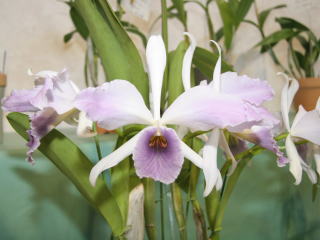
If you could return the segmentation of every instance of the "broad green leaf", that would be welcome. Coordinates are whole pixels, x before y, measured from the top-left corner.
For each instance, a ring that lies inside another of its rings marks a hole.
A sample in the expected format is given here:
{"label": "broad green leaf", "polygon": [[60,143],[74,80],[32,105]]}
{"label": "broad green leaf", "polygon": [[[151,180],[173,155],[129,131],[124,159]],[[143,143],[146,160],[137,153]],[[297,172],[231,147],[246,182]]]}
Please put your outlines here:
{"label": "broad green leaf", "polygon": [[[218,55],[211,52],[203,48],[197,47],[195,51],[193,59],[193,63],[201,72],[201,73],[205,75],[208,80],[211,80],[213,75],[213,71],[217,60],[218,59]],[[222,72],[233,71],[232,67],[228,64],[226,62],[222,61]]]}
{"label": "broad green leaf", "polygon": [[227,2],[223,0],[217,0],[216,2],[218,6],[221,18],[223,23],[224,43],[227,50],[229,50],[231,46],[233,36],[234,32],[234,22],[232,10],[229,6],[228,2]]}
{"label": "broad green leaf", "polygon": [[[101,0],[95,4],[91,1],[85,0],[76,0],[74,4],[77,9],[83,18],[90,31],[90,36],[96,47],[102,62],[106,76],[108,80],[119,79],[127,80],[134,84],[143,96],[146,103],[148,104],[148,80],[140,57],[138,51],[112,10],[107,1]],[[99,12],[103,10],[104,16]]]}
{"label": "broad green leaf", "polygon": [[267,47],[271,45],[276,44],[282,40],[289,39],[290,39],[293,37],[294,37],[300,33],[298,31],[294,31],[290,29],[284,29],[275,32],[265,38],[257,44],[256,45],[256,46],[260,46],[264,47],[265,46]]}
{"label": "broad green leaf", "polygon": [[[115,200],[106,185],[102,177],[99,177],[94,188],[89,182],[89,174],[93,166],[92,162],[84,154],[73,142],[57,130],[53,129],[52,131],[42,138],[40,148],[39,146],[39,151],[43,154],[65,175],[76,186],[79,191],[92,205],[96,207],[109,224],[114,234],[118,236],[122,234],[125,226],[122,220],[119,208]],[[26,140],[29,138],[26,132],[29,127],[29,121],[28,116],[20,113],[10,113],[7,117],[9,122],[16,132]]]}
{"label": "broad green leaf", "polygon": [[278,17],[280,18],[276,18],[276,20],[280,25],[282,29],[294,29],[304,31],[310,31],[310,29],[301,23],[291,18],[285,17]]}
{"label": "broad green leaf", "polygon": [[169,73],[168,78],[168,104],[170,105],[180,94],[184,92],[184,90],[182,80],[182,71],[183,59],[186,51],[188,47],[187,41],[183,41],[178,45],[177,49],[169,54],[169,64],[168,69]]}
{"label": "broad green leaf", "polygon": [[284,4],[280,4],[282,5],[278,5],[265,10],[261,12],[258,16],[258,22],[261,29],[263,29],[264,25],[266,20],[269,15],[273,10],[283,8],[287,6]]}
{"label": "broad green leaf", "polygon": [[[122,216],[124,222],[127,222],[128,206],[129,195],[130,189],[129,183],[130,173],[130,159],[129,157],[122,161],[111,169],[111,181],[112,191],[113,195],[117,202],[121,212]],[[119,148],[125,141],[125,137],[118,137],[117,143],[116,144],[116,148]]]}

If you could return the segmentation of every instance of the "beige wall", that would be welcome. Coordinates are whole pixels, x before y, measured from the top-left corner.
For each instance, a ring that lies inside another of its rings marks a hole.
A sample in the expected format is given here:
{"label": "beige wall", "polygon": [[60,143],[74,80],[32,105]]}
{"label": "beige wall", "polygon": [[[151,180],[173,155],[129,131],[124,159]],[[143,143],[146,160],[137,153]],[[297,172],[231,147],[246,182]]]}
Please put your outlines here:
{"label": "beige wall", "polygon": [[[68,8],[62,1],[50,0],[0,0],[0,52],[5,49],[8,55],[7,63],[8,85],[6,90],[7,94],[13,89],[31,88],[33,83],[26,73],[29,67],[35,72],[42,70],[59,70],[66,66],[69,70],[71,77],[80,87],[84,87],[83,72],[83,59],[85,44],[77,35],[69,44],[64,44],[62,40],[64,34],[74,29],[69,18]],[[281,88],[281,81],[274,76],[277,70],[267,55],[261,56],[256,49],[251,49],[260,39],[258,32],[252,27],[247,24],[242,24],[236,35],[231,53],[228,57],[238,71],[242,74],[247,74],[251,76],[267,79],[278,93]],[[274,16],[290,16],[308,25],[319,35],[320,31],[319,23],[316,19],[320,11],[320,0],[257,0],[258,9],[264,9],[285,2],[289,7],[274,12],[266,25],[267,32],[271,33],[279,27],[272,20]],[[193,4],[187,4],[189,15],[188,24],[190,32],[195,35],[199,44],[204,47],[208,47],[208,37],[204,15],[201,9]],[[159,1],[151,0],[152,6],[149,21],[130,15],[127,18],[136,23],[141,29],[149,34],[160,33],[161,28],[160,22],[150,31],[151,22],[159,13]],[[182,38],[183,29],[177,20],[172,20],[169,27],[170,35],[170,46],[172,50]],[[221,23],[215,4],[213,2],[211,11],[216,29],[220,27]],[[285,60],[285,46],[281,44],[275,49],[281,58]],[[279,96],[268,106],[276,112],[279,108]],[[256,19],[252,8],[247,18]],[[134,37],[138,44],[139,49],[144,52],[139,40]],[[10,128],[5,120],[5,130],[9,132]]]}

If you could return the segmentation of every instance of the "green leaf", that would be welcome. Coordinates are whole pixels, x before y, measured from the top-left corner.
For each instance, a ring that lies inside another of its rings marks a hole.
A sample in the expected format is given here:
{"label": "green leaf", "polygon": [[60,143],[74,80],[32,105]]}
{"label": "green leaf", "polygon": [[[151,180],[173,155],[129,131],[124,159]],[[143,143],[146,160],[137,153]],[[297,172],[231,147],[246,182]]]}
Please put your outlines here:
{"label": "green leaf", "polygon": [[72,3],[70,5],[70,11],[69,13],[73,23],[77,31],[81,36],[83,39],[87,39],[89,35],[89,31],[86,25],[86,24],[81,16],[78,12],[76,8],[74,7]]}
{"label": "green leaf", "polygon": [[227,2],[223,0],[217,0],[216,2],[218,6],[221,18],[223,23],[224,43],[227,50],[228,50],[232,47],[231,46],[234,30],[234,23],[233,19],[234,19],[233,15],[232,10]]}
{"label": "green leaf", "polygon": [[176,50],[170,53],[169,56],[169,64],[168,69],[169,73],[168,78],[168,104],[170,105],[180,94],[184,92],[184,89],[182,81],[182,71],[183,59],[186,51],[188,47],[188,45],[186,41],[181,41]]}
{"label": "green leaf", "polygon": [[236,11],[235,24],[235,25],[236,30],[245,17],[250,9],[252,4],[255,1],[253,0],[241,0]]}
{"label": "green leaf", "polygon": [[73,32],[70,32],[66,34],[65,34],[63,39],[64,43],[67,43],[72,39],[73,35],[76,31],[71,31]]}
{"label": "green leaf", "polygon": [[280,25],[282,29],[294,29],[302,31],[310,31],[310,29],[301,23],[291,18],[285,17],[278,17],[280,18],[276,18],[276,20]]}
{"label": "green leaf", "polygon": [[260,42],[257,44],[256,45],[256,46],[269,47],[270,45],[274,45],[281,41],[281,40],[290,39],[299,34],[299,32],[298,31],[294,31],[290,29],[284,29],[275,32],[265,38]]}
{"label": "green leaf", "polygon": [[[218,59],[218,55],[211,52],[203,48],[197,47],[195,51],[193,59],[193,63],[201,72],[201,73],[205,75],[207,79],[211,80],[213,75],[213,71],[217,60]],[[222,72],[233,71],[232,67],[224,61],[222,61]]]}
{"label": "green leaf", "polygon": [[[110,7],[108,1],[100,0],[94,5],[93,1],[83,0],[75,0],[75,6],[85,21],[90,31],[90,36],[94,43],[100,56],[105,73],[108,80],[119,79],[127,80],[134,84],[143,96],[146,103],[148,104],[148,80],[138,51],[130,38]],[[103,16],[99,11],[103,11]]]}
{"label": "green leaf", "polygon": [[186,26],[187,22],[186,24],[186,12],[184,8],[184,0],[172,0],[173,5],[177,11],[178,12],[178,16],[177,14],[179,20],[181,21],[184,26]]}
{"label": "green leaf", "polygon": [[284,4],[280,4],[282,5],[278,5],[265,10],[261,12],[258,16],[258,22],[261,29],[263,29],[264,25],[266,20],[269,15],[273,10],[283,8],[287,6]]}
{"label": "green leaf", "polygon": [[[92,205],[96,207],[109,224],[114,234],[118,236],[122,234],[125,226],[122,220],[119,208],[115,200],[106,185],[102,177],[99,177],[94,188],[89,182],[89,174],[93,166],[92,162],[84,154],[74,143],[56,129],[54,129],[43,138],[42,137],[40,148],[39,146],[39,151],[47,157],[50,161],[54,163],[57,168],[76,186],[79,191]],[[28,138],[26,131],[30,128],[28,116],[20,113],[10,113],[7,117],[8,121],[18,134],[22,136],[26,141]]]}

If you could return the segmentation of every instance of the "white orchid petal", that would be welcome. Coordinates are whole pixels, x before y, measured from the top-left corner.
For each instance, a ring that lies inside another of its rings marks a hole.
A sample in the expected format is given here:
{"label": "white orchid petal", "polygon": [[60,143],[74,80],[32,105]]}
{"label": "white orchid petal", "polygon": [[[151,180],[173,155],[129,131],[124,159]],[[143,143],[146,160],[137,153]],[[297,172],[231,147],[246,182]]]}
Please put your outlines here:
{"label": "white orchid petal", "polygon": [[223,149],[229,158],[231,159],[232,163],[231,167],[228,172],[228,176],[232,175],[232,174],[236,168],[237,166],[237,162],[229,146],[224,134],[222,132],[221,135],[221,145]]}
{"label": "white orchid petal", "polygon": [[316,104],[316,108],[314,109],[320,110],[320,97],[319,97]]}
{"label": "white orchid petal", "polygon": [[91,137],[96,135],[97,134],[93,131],[92,126],[93,122],[86,117],[86,113],[84,112],[80,112],[79,115],[79,117],[77,129],[77,135],[80,137]]}
{"label": "white orchid petal", "polygon": [[299,137],[310,141],[316,144],[320,145],[320,112],[317,110],[308,111],[308,112],[301,106],[300,106],[295,118],[291,127],[291,131],[290,132],[292,136]]}
{"label": "white orchid petal", "polygon": [[120,147],[105,157],[100,160],[92,169],[90,173],[89,179],[91,184],[94,186],[99,175],[104,171],[116,165],[126,158],[127,157],[131,155],[141,134],[144,131],[140,131],[140,132]]}
{"label": "white orchid petal", "polygon": [[182,141],[180,141],[181,149],[184,156],[184,157],[188,159],[199,168],[203,168],[203,160],[199,154],[198,154],[193,150],[186,144]]}
{"label": "white orchid petal", "polygon": [[218,43],[213,40],[210,41],[215,44],[218,50],[219,56],[218,60],[217,61],[214,69],[213,78],[212,82],[210,84],[218,93],[220,90],[220,84],[221,66],[221,49]]}
{"label": "white orchid petal", "polygon": [[300,184],[302,177],[302,169],[301,162],[303,161],[300,156],[290,135],[287,136],[285,144],[287,153],[290,162],[289,163],[289,169],[296,181],[295,182],[296,185]]}
{"label": "white orchid petal", "polygon": [[194,37],[189,33],[185,32],[184,35],[188,36],[188,37],[190,41],[190,45],[185,54],[183,59],[182,74],[182,78],[184,89],[185,91],[189,89],[190,89],[191,85],[190,75],[191,73],[192,60],[193,56],[196,46],[196,41]]}
{"label": "white orchid petal", "polygon": [[281,97],[281,110],[283,119],[285,126],[288,131],[290,130],[289,113],[292,102],[295,95],[299,88],[299,84],[297,80],[295,79],[289,78],[286,74],[282,73],[278,73],[278,75],[280,75],[284,77],[285,81],[285,83],[282,90]]}
{"label": "white orchid petal", "polygon": [[160,119],[160,112],[161,92],[163,80],[163,77],[166,65],[166,49],[163,41],[161,35],[150,36],[147,46],[146,51],[146,57],[148,68],[150,82],[152,98],[152,108],[155,121],[156,120]]}
{"label": "white orchid petal", "polygon": [[306,163],[303,160],[302,165],[303,170],[307,173],[307,174],[312,184],[316,184],[317,182],[317,175],[315,171]]}
{"label": "white orchid petal", "polygon": [[219,140],[219,136],[220,134],[219,129],[214,129],[210,135],[208,141],[205,145],[203,149],[203,170],[206,183],[205,189],[204,192],[204,197],[208,196],[212,190],[215,186],[217,182],[219,175],[221,175],[219,170],[217,166],[217,155]]}

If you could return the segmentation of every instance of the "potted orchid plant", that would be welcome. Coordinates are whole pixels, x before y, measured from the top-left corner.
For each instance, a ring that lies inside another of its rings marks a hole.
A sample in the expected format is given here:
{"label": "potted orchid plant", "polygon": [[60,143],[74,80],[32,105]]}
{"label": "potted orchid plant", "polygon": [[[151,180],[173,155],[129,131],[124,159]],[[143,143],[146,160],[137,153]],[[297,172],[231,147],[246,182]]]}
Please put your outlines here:
{"label": "potted orchid plant", "polygon": [[[156,225],[156,190],[160,196],[160,212],[163,212],[163,198],[165,185],[170,188],[173,209],[180,239],[189,239],[186,227],[186,211],[190,208],[193,213],[197,239],[219,239],[226,205],[241,173],[251,159],[266,149],[274,153],[279,167],[288,165],[297,185],[301,182],[302,174],[305,170],[313,184],[317,183],[318,177],[312,165],[299,155],[296,146],[308,141],[320,145],[319,109],[307,111],[301,106],[291,125],[289,118],[289,110],[295,94],[299,87],[298,82],[284,75],[285,84],[282,93],[282,119],[278,119],[261,104],[273,98],[274,92],[267,82],[229,71],[223,73],[220,45],[213,41],[218,53],[213,65],[212,80],[194,83],[192,64],[197,42],[191,34],[185,32],[185,37],[173,52],[168,53],[168,34],[166,26],[166,14],[162,14],[163,26],[162,35],[150,35],[146,45],[146,74],[141,56],[107,1],[101,0],[76,0],[73,5],[85,23],[98,56],[101,61],[107,81],[103,84],[80,90],[69,77],[65,69],[59,72],[43,71],[35,74],[31,73],[35,80],[35,87],[30,90],[16,90],[2,100],[2,109],[9,113],[7,117],[14,130],[27,140],[27,161],[34,165],[33,152],[37,149],[60,169],[104,218],[116,239],[144,239],[145,233],[148,239],[157,239],[157,231],[164,240],[164,227],[162,213],[160,227]],[[83,153],[79,147],[54,127],[63,122],[76,126],[78,136],[94,137],[99,161],[95,162]],[[114,131],[117,137],[115,149],[105,157],[101,153],[97,126]],[[218,165],[218,148],[224,151],[222,167]],[[231,145],[232,141],[243,145],[236,151]],[[276,132],[281,121],[285,124],[285,130]],[[166,1],[163,1],[163,13],[167,11]],[[206,64],[196,64],[200,69]],[[284,144],[286,151],[277,144]],[[320,162],[316,161],[318,171]],[[204,184],[198,180],[204,178]],[[209,71],[206,65],[204,72]]]}
{"label": "potted orchid plant", "polygon": [[[254,5],[257,18],[257,22],[247,20],[245,21],[256,27],[260,32],[262,39],[256,46],[259,46],[261,53],[269,52],[270,55],[275,64],[280,67],[281,71],[282,71],[299,80],[300,86],[301,86],[295,98],[295,106],[303,105],[308,110],[315,108],[317,100],[320,95],[320,88],[319,73],[316,72],[315,65],[319,58],[320,48],[320,40],[310,28],[298,21],[289,17],[278,17],[274,20],[279,24],[280,29],[268,35],[265,34],[264,29],[264,25],[271,11],[285,7],[285,5],[279,5],[259,12],[255,3]],[[280,62],[274,48],[280,41],[285,41],[287,45],[287,65]]]}

